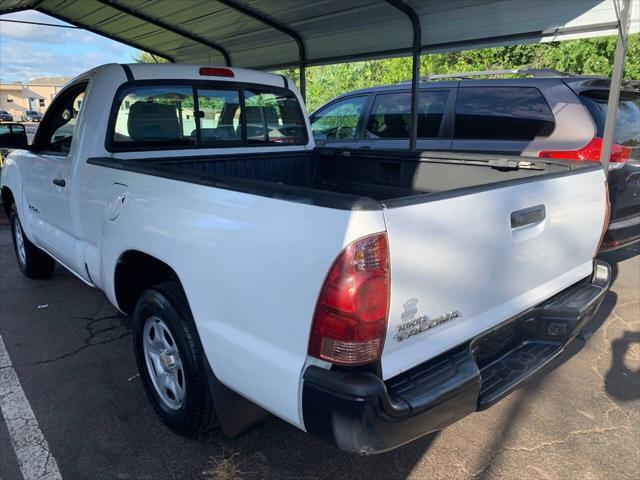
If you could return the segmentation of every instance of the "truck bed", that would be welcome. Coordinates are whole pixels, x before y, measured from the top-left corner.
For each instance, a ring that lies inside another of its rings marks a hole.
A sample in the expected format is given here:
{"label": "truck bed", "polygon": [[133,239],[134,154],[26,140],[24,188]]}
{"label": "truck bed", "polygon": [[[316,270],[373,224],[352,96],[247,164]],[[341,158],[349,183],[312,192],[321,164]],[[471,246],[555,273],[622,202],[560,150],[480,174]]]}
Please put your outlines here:
{"label": "truck bed", "polygon": [[[388,379],[457,346],[547,299],[590,275],[604,220],[605,200],[604,176],[598,164],[548,162],[532,163],[521,158],[472,155],[457,156],[438,153],[381,152],[318,149],[307,153],[289,153],[197,158],[156,159],[136,162],[153,174],[176,180],[191,182],[308,204],[355,210],[380,210],[389,244],[391,289],[387,333],[381,360],[382,378]],[[410,329],[411,336],[403,336],[406,322],[424,322],[421,330]],[[353,222],[365,216],[352,211]],[[295,221],[282,217],[283,223],[296,225]],[[335,229],[326,233],[327,238],[336,233]]]}
{"label": "truck bed", "polygon": [[227,155],[215,157],[188,157],[141,160],[135,163],[143,163],[150,169],[169,176],[173,173],[180,177],[223,182],[232,184],[240,179],[310,190],[329,192],[383,202],[409,197],[526,178],[549,173],[567,172],[570,167],[561,163],[540,163],[515,165],[523,159],[482,155],[450,155],[439,152],[433,154],[425,153],[417,154],[409,152],[318,149],[310,152],[272,153],[260,153],[252,155]]}

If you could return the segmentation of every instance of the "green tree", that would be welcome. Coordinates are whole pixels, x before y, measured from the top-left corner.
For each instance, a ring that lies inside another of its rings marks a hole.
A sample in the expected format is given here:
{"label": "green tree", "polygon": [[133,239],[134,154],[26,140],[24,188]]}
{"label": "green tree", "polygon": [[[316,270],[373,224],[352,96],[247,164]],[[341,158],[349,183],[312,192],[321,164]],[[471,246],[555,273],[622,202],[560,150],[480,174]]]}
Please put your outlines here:
{"label": "green tree", "polygon": [[[551,68],[575,74],[591,74],[611,76],[616,37],[600,37],[598,38],[536,44],[525,44],[438,54],[425,55],[421,57],[421,75],[437,74],[479,70],[510,69],[527,66],[534,68]],[[407,57],[321,66],[307,68],[307,107],[311,111],[337,95],[361,88],[407,81],[411,78],[411,59]],[[629,36],[625,67],[625,78],[640,79],[640,33]],[[299,84],[298,69],[288,69],[277,72],[288,76]]]}
{"label": "green tree", "polygon": [[139,63],[168,63],[168,60],[164,58],[142,51],[138,51],[132,58],[134,62]]}
{"label": "green tree", "polygon": [[[599,37],[597,38],[535,44],[524,44],[437,54],[422,55],[420,62],[422,75],[496,69],[510,69],[527,66],[535,68],[551,68],[575,74],[591,74],[611,76],[616,37]],[[411,59],[407,57],[337,64],[307,68],[306,76],[307,84],[307,108],[311,111],[337,95],[357,89],[408,81],[411,77]],[[640,79],[640,33],[629,36],[625,67],[625,78]],[[167,61],[145,52],[140,52],[133,57],[136,62],[154,63]],[[286,75],[299,84],[299,69],[292,68],[276,72]]]}

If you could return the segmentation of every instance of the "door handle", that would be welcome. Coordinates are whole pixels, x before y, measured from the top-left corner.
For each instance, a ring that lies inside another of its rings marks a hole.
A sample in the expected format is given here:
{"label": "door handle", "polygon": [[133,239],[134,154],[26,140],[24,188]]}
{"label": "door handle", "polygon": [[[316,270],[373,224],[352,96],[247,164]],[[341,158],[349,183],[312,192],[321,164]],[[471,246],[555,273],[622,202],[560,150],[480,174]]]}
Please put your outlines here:
{"label": "door handle", "polygon": [[60,187],[65,187],[66,185],[66,183],[64,179],[59,178],[55,178],[53,181],[53,184]]}
{"label": "door handle", "polygon": [[511,227],[512,229],[538,223],[542,221],[546,218],[546,210],[545,205],[539,205],[512,212],[511,215]]}

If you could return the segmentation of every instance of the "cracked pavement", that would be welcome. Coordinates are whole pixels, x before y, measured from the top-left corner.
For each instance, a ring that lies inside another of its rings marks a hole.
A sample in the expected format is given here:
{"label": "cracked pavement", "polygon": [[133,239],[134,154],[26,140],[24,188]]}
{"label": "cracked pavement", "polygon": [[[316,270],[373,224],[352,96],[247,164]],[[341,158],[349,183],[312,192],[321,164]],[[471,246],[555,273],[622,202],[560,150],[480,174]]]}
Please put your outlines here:
{"label": "cracked pavement", "polygon": [[[108,478],[133,479],[198,478],[211,462],[232,456],[239,462],[242,478],[317,479],[355,478],[372,479],[560,479],[580,477],[586,479],[636,479],[640,466],[640,245],[601,257],[613,265],[614,283],[598,314],[566,351],[524,386],[484,412],[475,413],[439,433],[430,435],[389,453],[367,458],[348,456],[277,419],[236,440],[228,440],[215,431],[197,440],[182,439],[169,432],[156,418],[144,395],[133,357],[128,319],[118,314],[101,293],[88,287],[59,267],[51,280],[36,282],[22,277],[17,269],[8,229],[0,226],[0,332],[41,429],[65,479]],[[7,428],[0,416],[0,480],[21,478],[10,444]]]}

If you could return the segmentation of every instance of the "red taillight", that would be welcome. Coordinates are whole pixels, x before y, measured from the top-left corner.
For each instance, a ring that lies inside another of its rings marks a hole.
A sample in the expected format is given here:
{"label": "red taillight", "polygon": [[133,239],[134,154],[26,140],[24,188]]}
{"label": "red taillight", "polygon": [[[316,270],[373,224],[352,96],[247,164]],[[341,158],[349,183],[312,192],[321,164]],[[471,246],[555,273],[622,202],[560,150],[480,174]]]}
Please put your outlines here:
{"label": "red taillight", "polygon": [[213,76],[233,78],[235,73],[230,69],[226,68],[214,67],[201,67],[199,70],[199,74],[202,76]]}
{"label": "red taillight", "polygon": [[[599,162],[602,148],[602,139],[598,137],[594,137],[590,142],[580,149],[576,150],[556,151],[543,151],[539,152],[539,158],[551,158],[568,159]],[[618,144],[613,144],[611,152],[610,162],[625,162],[630,159],[631,149],[628,147],[622,146]]]}
{"label": "red taillight", "polygon": [[389,262],[388,245],[386,233],[380,233],[359,239],[346,247],[340,254],[331,267],[320,292],[315,311],[308,350],[309,355],[340,365],[361,365],[375,361],[380,357],[386,332],[389,300]]}

